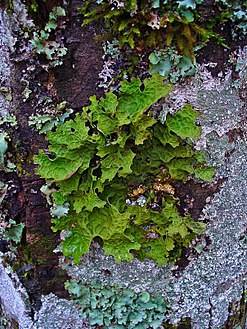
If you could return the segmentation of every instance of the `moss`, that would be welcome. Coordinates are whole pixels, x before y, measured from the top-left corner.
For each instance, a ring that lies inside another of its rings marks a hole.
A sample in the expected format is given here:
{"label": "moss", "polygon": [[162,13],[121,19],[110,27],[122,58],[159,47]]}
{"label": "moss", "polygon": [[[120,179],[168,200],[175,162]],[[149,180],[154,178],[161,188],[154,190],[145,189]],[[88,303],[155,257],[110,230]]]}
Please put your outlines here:
{"label": "moss", "polygon": [[55,242],[54,236],[46,236],[40,237],[38,234],[28,235],[28,242],[27,244],[22,246],[22,252],[24,257],[24,261],[27,263],[33,263],[36,265],[42,265],[47,264],[49,257],[49,255],[53,254],[53,250],[55,249],[56,245],[56,240]]}
{"label": "moss", "polygon": [[12,152],[13,158],[13,160],[12,160],[15,165],[17,169],[18,176],[26,176],[30,177],[32,175],[28,169],[27,166],[33,163],[33,154],[28,154],[26,148],[27,150],[27,147],[25,143],[20,142],[12,146],[14,147]]}
{"label": "moss", "polygon": [[[178,0],[176,6],[173,1],[151,1],[141,0],[113,1],[103,0],[99,2],[94,0],[87,0],[81,10],[83,17],[83,25],[88,24],[97,19],[103,19],[109,31],[109,35],[118,39],[121,46],[128,44],[132,48],[136,47],[140,49],[147,48],[153,49],[159,47],[161,50],[165,45],[169,47],[174,45],[181,54],[188,56],[192,61],[194,58],[194,52],[196,48],[201,47],[207,43],[210,38],[214,37],[218,43],[226,47],[224,40],[220,35],[215,33],[214,29],[216,25],[234,22],[239,27],[237,31],[246,34],[245,6],[239,0],[234,4],[219,0],[210,5],[211,15],[206,15],[206,6],[208,6],[208,1],[196,0],[191,1],[183,0]],[[94,5],[98,3],[97,7]]]}

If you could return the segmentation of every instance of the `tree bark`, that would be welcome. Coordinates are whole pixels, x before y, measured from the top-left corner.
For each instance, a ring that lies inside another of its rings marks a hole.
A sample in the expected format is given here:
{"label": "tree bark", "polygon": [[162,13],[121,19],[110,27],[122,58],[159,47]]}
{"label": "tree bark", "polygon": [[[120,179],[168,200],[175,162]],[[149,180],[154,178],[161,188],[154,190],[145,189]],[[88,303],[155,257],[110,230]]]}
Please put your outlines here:
{"label": "tree bark", "polygon": [[[244,199],[245,195],[244,151],[246,146],[246,76],[246,52],[239,50],[239,60],[245,63],[240,74],[226,68],[230,53],[238,50],[238,44],[231,40],[231,49],[226,51],[212,41],[198,56],[199,65],[196,77],[183,81],[175,86],[175,91],[167,100],[175,110],[188,101],[202,112],[200,122],[204,132],[200,147],[208,152],[210,161],[218,171],[214,184],[206,185],[191,182],[178,186],[177,193],[181,200],[181,209],[187,194],[194,198],[194,206],[191,212],[194,219],[202,218],[208,222],[208,229],[202,239],[202,252],[197,254],[185,249],[182,259],[176,265],[159,268],[152,262],[141,263],[135,260],[129,264],[115,264],[111,257],[105,257],[98,245],[93,245],[89,255],[84,256],[80,265],[75,269],[61,259],[61,254],[52,252],[61,241],[59,234],[54,234],[51,229],[50,205],[40,189],[46,182],[35,173],[33,157],[39,150],[48,147],[44,134],[40,134],[28,123],[31,116],[42,112],[41,100],[48,96],[54,104],[65,101],[76,111],[89,104],[88,98],[92,95],[103,96],[103,90],[97,87],[98,75],[103,67],[103,42],[95,40],[94,36],[103,33],[104,28],[98,24],[82,27],[77,8],[82,5],[80,0],[71,0],[67,6],[67,15],[64,21],[65,28],[59,31],[68,49],[62,66],[48,67],[45,59],[36,55],[30,47],[29,38],[23,31],[31,30],[30,22],[25,15],[25,6],[17,0],[12,14],[7,13],[4,7],[0,7],[0,70],[2,74],[0,94],[0,114],[3,119],[8,114],[13,114],[17,120],[17,127],[4,122],[0,127],[7,135],[8,149],[4,156],[4,166],[0,173],[0,180],[7,189],[0,190],[5,195],[1,205],[2,217],[26,224],[15,262],[11,264],[18,275],[18,285],[27,292],[25,303],[16,309],[10,299],[1,297],[13,290],[13,276],[6,272],[6,268],[12,273],[4,259],[5,267],[1,268],[0,281],[5,286],[0,289],[1,307],[10,319],[19,323],[20,328],[68,328],[89,328],[88,324],[77,317],[63,283],[72,276],[89,283],[96,278],[111,285],[122,284],[137,291],[147,290],[153,293],[160,293],[169,300],[173,314],[171,323],[164,324],[164,328],[172,328],[177,322],[177,328],[210,329],[246,328],[246,246],[244,240],[247,210]],[[45,24],[54,5],[62,5],[60,1],[37,1],[37,12],[33,17],[36,24]],[[69,319],[60,314],[54,319],[56,309],[69,310]],[[11,171],[7,169],[7,159],[15,164],[17,169]],[[240,80],[237,89],[232,85],[235,79]],[[25,98],[26,87],[32,92]],[[229,31],[225,29],[224,34],[228,39]],[[26,1],[26,7],[34,2]],[[223,235],[229,246],[225,245]]]}

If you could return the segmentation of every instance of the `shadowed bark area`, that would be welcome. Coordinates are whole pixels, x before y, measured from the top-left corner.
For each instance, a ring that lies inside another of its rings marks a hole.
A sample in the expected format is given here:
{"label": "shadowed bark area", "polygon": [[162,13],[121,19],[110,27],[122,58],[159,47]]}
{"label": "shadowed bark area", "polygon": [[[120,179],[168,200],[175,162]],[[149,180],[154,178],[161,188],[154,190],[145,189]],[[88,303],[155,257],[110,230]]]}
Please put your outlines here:
{"label": "shadowed bark area", "polygon": [[25,3],[26,6],[29,10],[30,14],[31,14],[34,21],[38,26],[44,26],[44,25],[47,21],[49,17],[50,12],[52,11],[53,7],[60,5],[64,5],[62,0],[26,0]]}
{"label": "shadowed bark area", "polygon": [[[47,143],[43,135],[39,135],[28,123],[29,118],[37,110],[37,101],[43,97],[50,97],[57,102],[67,100],[71,106],[79,108],[87,103],[90,95],[95,94],[95,84],[102,61],[102,48],[100,43],[94,43],[94,29],[88,30],[80,28],[81,23],[78,14],[77,7],[81,5],[81,1],[75,1],[70,4],[70,14],[68,27],[65,31],[65,36],[69,50],[63,65],[55,69],[46,70],[37,62],[35,68],[29,76],[32,93],[27,102],[22,95],[25,86],[25,82],[19,82],[34,62],[32,55],[22,56],[17,44],[11,59],[14,65],[14,71],[12,85],[13,102],[16,106],[13,112],[19,124],[18,128],[11,131],[11,140],[9,144],[9,151],[12,155],[12,159],[17,167],[17,172],[6,174],[2,171],[0,178],[5,182],[11,182],[12,186],[9,190],[3,205],[9,216],[18,223],[26,223],[18,258],[20,262],[16,269],[29,293],[32,300],[38,307],[40,295],[52,292],[62,297],[67,294],[64,288],[64,282],[68,277],[64,271],[58,268],[58,257],[53,251],[59,242],[59,236],[54,234],[51,229],[51,220],[50,209],[44,196],[39,190],[46,182],[35,174],[35,166],[33,162],[33,156],[41,149],[46,149]],[[37,11],[32,14],[36,25],[44,25],[52,8],[56,5],[60,5],[62,1],[36,1]],[[27,1],[27,6],[32,5],[34,1]]]}
{"label": "shadowed bark area", "polygon": [[[58,255],[53,252],[59,241],[59,234],[54,234],[51,229],[51,221],[50,208],[44,196],[39,190],[46,182],[35,174],[35,166],[33,162],[33,156],[38,153],[38,149],[47,149],[47,143],[43,135],[39,135],[28,123],[30,116],[36,113],[38,100],[44,97],[49,97],[57,102],[66,100],[73,108],[80,108],[88,103],[89,96],[96,93],[96,83],[102,64],[102,43],[94,40],[95,32],[100,33],[100,27],[87,29],[81,27],[81,21],[77,8],[81,5],[81,1],[70,1],[68,23],[64,32],[66,47],[68,47],[68,53],[64,60],[64,64],[56,68],[44,69],[38,62],[34,63],[32,54],[23,57],[17,45],[15,51],[12,55],[15,71],[12,83],[12,91],[15,108],[13,113],[16,117],[19,124],[17,129],[11,130],[11,141],[9,145],[9,151],[12,155],[13,161],[17,167],[17,173],[6,174],[2,172],[0,178],[5,182],[11,181],[13,186],[4,201],[3,206],[9,217],[20,223],[25,223],[25,228],[19,253],[19,264],[16,268],[24,285],[29,292],[31,300],[37,308],[40,304],[40,295],[52,292],[61,297],[67,296],[64,286],[64,282],[68,277],[65,272],[58,267]],[[33,15],[36,25],[42,25],[46,22],[50,12],[54,5],[59,5],[61,1],[37,1],[38,10]],[[25,87],[25,82],[19,82],[27,72],[30,64],[34,64],[35,68],[29,76],[32,93],[27,102],[23,96],[23,91]],[[40,56],[41,63],[45,60]],[[30,5],[32,1],[26,4]]]}
{"label": "shadowed bark area", "polygon": [[44,136],[38,135],[28,124],[28,120],[30,116],[34,111],[35,99],[31,97],[29,102],[24,102],[22,94],[24,87],[19,82],[23,71],[30,65],[29,61],[22,60],[16,64],[16,81],[13,81],[13,92],[15,104],[18,104],[15,113],[17,119],[20,124],[17,129],[12,132],[9,150],[12,154],[13,160],[17,167],[17,173],[10,173],[5,176],[6,181],[11,182],[13,187],[9,190],[8,195],[3,205],[8,211],[9,217],[15,220],[19,223],[26,223],[21,245],[19,249],[18,262],[16,269],[24,285],[29,292],[31,301],[38,307],[40,304],[39,299],[42,294],[53,292],[62,297],[66,295],[64,288],[64,282],[67,278],[66,273],[58,268],[58,256],[53,252],[58,242],[58,236],[53,233],[51,229],[51,218],[49,208],[45,198],[40,191],[41,186],[45,184],[45,181],[35,174],[35,167],[33,163],[33,157],[40,148],[46,148],[47,143]]}
{"label": "shadowed bark area", "polygon": [[97,85],[98,75],[102,68],[103,62],[102,58],[103,54],[103,46],[101,41],[96,41],[95,37],[104,33],[103,27],[97,22],[96,24],[84,27],[81,26],[82,22],[82,17],[79,15],[78,10],[82,5],[82,1],[78,0],[70,1],[69,12],[69,20],[64,34],[67,48],[68,46],[68,54],[65,58],[63,68],[59,68],[54,71],[54,85],[60,98],[66,100],[72,107],[80,109],[83,106],[88,105],[89,101],[88,98],[96,93],[98,96],[103,94],[101,90],[97,90]]}
{"label": "shadowed bark area", "polygon": [[246,328],[247,314],[246,292],[246,291],[247,290],[243,289],[243,293],[240,302],[236,302],[231,304],[229,307],[229,316],[223,328],[221,329],[230,329],[235,328],[238,326],[241,328]]}

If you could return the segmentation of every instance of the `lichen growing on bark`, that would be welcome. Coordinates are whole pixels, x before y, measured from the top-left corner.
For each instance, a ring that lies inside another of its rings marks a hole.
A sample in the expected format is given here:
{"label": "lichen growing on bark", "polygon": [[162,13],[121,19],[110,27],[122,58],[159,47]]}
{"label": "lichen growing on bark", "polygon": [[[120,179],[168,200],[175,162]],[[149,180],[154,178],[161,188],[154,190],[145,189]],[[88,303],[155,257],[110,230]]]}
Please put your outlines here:
{"label": "lichen growing on bark", "polygon": [[[184,316],[192,318],[192,327],[196,329],[222,328],[228,316],[228,307],[231,302],[241,299],[243,287],[245,283],[246,261],[246,246],[244,240],[245,220],[247,215],[246,198],[246,172],[245,168],[246,158],[246,126],[239,122],[239,115],[244,105],[233,87],[230,87],[229,82],[223,80],[217,93],[212,94],[201,103],[202,115],[202,122],[209,123],[216,119],[218,123],[209,132],[205,131],[204,145],[208,148],[209,158],[212,164],[217,164],[218,176],[227,178],[219,194],[216,194],[211,204],[205,207],[201,218],[209,221],[206,236],[210,243],[199,256],[191,260],[189,265],[177,278],[172,275],[174,267],[157,268],[153,262],[142,264],[135,260],[128,264],[121,264],[116,266],[110,257],[106,257],[96,248],[92,249],[89,258],[84,258],[81,265],[74,268],[67,268],[70,274],[87,282],[97,278],[106,283],[118,283],[123,282],[137,291],[146,290],[152,292],[161,292],[170,302],[173,312],[169,315],[173,322],[177,322]],[[203,86],[194,88],[193,99],[195,103],[200,103],[200,95],[207,92]],[[232,135],[233,140],[226,140],[225,136],[218,136],[217,131],[220,121],[228,137]],[[225,95],[225,84],[228,85],[228,92],[235,97],[226,98],[220,95]],[[110,270],[111,276],[102,275],[105,269]],[[232,124],[227,126],[229,115],[232,120]],[[192,98],[189,90],[186,98]],[[219,101],[221,106],[212,106]],[[236,128],[232,132],[231,127]]]}
{"label": "lichen growing on bark", "polygon": [[[203,128],[203,138],[197,144],[198,148],[205,149],[208,153],[208,160],[217,167],[218,176],[227,178],[219,194],[215,195],[212,203],[205,207],[200,220],[204,219],[208,221],[208,229],[205,236],[195,242],[199,254],[190,253],[189,265],[183,270],[178,265],[159,268],[151,260],[144,263],[135,260],[128,264],[124,263],[116,265],[113,259],[104,255],[101,249],[96,246],[92,248],[89,256],[83,258],[83,264],[73,268],[65,262],[62,266],[74,277],[81,279],[90,284],[93,279],[100,279],[103,283],[112,284],[125,283],[126,287],[130,287],[137,292],[144,290],[161,294],[169,300],[172,308],[168,316],[171,322],[179,322],[181,318],[186,317],[191,320],[193,329],[222,329],[229,315],[230,306],[242,299],[243,288],[245,284],[246,261],[245,219],[247,214],[246,203],[246,125],[243,100],[244,90],[233,88],[230,76],[231,72],[226,72],[226,78],[220,77],[214,79],[206,69],[209,64],[198,66],[198,75],[180,86],[175,86],[176,90],[170,97],[164,105],[175,110],[182,107],[185,102],[189,102],[202,113],[199,120]],[[90,326],[79,318],[77,310],[70,301],[50,295],[43,297],[40,311],[35,310],[34,321],[29,317],[30,303],[23,308],[13,309],[10,301],[17,300],[17,295],[6,294],[7,280],[6,276],[1,272],[3,280],[1,286],[1,299],[9,308],[9,314],[17,319],[21,329],[32,327],[42,329],[46,327],[50,329],[75,327],[90,328]],[[239,85],[242,89],[246,79],[241,71]],[[26,198],[29,202],[35,203],[36,199],[30,200]],[[32,188],[37,185],[32,181]],[[54,311],[57,312],[54,320]],[[20,193],[19,198],[24,195]]]}

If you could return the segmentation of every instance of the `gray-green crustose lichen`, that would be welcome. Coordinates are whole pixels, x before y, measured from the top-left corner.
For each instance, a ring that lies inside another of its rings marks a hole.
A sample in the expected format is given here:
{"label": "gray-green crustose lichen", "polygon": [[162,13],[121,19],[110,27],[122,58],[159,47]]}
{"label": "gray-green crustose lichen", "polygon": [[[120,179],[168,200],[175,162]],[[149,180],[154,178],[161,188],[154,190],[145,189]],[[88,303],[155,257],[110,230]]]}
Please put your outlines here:
{"label": "gray-green crustose lichen", "polygon": [[139,79],[133,79],[129,82],[123,81],[117,96],[111,91],[99,100],[91,96],[91,105],[83,109],[81,114],[76,114],[75,118],[57,126],[56,131],[46,133],[50,143],[49,150],[50,155],[42,151],[35,158],[35,162],[40,165],[37,172],[50,183],[54,181],[59,189],[52,194],[54,200],[57,205],[69,204],[70,209],[67,215],[53,221],[53,231],[68,229],[69,233],[62,244],[64,255],[72,255],[77,263],[83,253],[87,253],[93,238],[100,237],[103,241],[103,247],[106,254],[113,255],[118,262],[125,260],[130,261],[134,255],[143,260],[147,257],[154,259],[160,265],[179,257],[184,247],[206,226],[202,223],[194,222],[188,214],[180,216],[177,206],[178,201],[174,196],[174,182],[187,180],[190,174],[210,182],[215,170],[206,166],[204,153],[193,151],[191,140],[200,137],[201,128],[194,123],[199,114],[188,104],[172,116],[168,115],[165,124],[161,124],[147,109],[161,97],[166,97],[172,89],[171,84],[164,84],[160,75],[155,75],[151,78],[144,80],[143,84]]}

